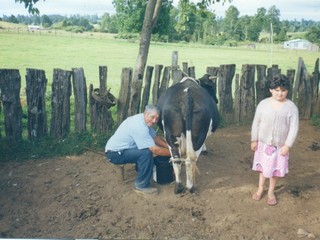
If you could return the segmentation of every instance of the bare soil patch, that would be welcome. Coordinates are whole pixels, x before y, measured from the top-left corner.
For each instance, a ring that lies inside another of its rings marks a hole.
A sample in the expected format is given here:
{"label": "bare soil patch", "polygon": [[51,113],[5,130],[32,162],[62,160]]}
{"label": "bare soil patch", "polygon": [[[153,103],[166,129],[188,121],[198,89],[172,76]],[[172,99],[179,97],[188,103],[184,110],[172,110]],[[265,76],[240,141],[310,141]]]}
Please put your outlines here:
{"label": "bare soil patch", "polygon": [[[133,181],[123,182],[118,167],[105,162],[104,156],[95,152],[88,152],[80,156],[70,156],[51,159],[33,160],[21,163],[13,162],[0,164],[0,238],[88,238],[111,239],[299,239],[320,239],[320,187],[320,130],[302,121],[297,141],[291,151],[288,176],[279,182],[276,192],[279,203],[273,207],[267,205],[266,195],[258,202],[251,200],[251,194],[256,190],[258,175],[250,169],[253,154],[250,150],[250,125],[234,126],[218,130],[206,141],[209,153],[200,157],[197,165],[199,169],[196,179],[197,194],[174,195],[172,184],[166,185],[152,184],[160,189],[158,196],[139,196],[133,190]],[[134,178],[135,172],[133,165],[126,165],[126,180]]]}

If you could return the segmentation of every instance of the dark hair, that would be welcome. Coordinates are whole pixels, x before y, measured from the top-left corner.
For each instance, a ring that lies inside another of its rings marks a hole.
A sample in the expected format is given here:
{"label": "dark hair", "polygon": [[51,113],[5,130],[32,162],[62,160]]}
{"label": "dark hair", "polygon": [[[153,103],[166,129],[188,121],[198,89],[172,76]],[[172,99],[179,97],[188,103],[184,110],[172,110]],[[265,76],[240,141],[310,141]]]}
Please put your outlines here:
{"label": "dark hair", "polygon": [[270,80],[268,85],[269,89],[275,89],[279,87],[284,89],[289,90],[291,85],[289,80],[287,76],[283,74],[277,74]]}

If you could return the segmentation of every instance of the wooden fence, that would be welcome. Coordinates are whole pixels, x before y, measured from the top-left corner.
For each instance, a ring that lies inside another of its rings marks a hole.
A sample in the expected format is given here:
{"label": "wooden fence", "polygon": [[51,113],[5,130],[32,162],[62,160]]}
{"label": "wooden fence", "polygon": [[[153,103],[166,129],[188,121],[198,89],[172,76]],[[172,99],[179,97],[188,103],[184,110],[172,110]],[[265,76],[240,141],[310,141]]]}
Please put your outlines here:
{"label": "wooden fence", "polygon": [[[73,116],[74,132],[82,132],[87,130],[87,114],[90,118],[90,127],[92,131],[107,133],[116,125],[129,116],[142,111],[149,102],[156,103],[160,95],[171,85],[181,80],[184,75],[195,77],[195,68],[183,62],[181,68],[178,64],[178,53],[173,51],[172,66],[163,67],[163,65],[147,66],[144,81],[133,81],[133,68],[122,68],[121,85],[118,100],[107,90],[107,66],[99,66],[99,87],[95,88],[91,83],[89,89],[89,97],[83,68],[75,68],[71,70],[54,69],[51,92],[50,127],[48,127],[47,94],[47,79],[44,70],[30,69],[26,70],[27,125],[28,139],[34,141],[47,135],[60,139],[68,135],[70,131],[70,124]],[[267,80],[281,71],[276,64],[269,68],[264,65],[256,65],[244,64],[240,74],[236,74],[236,67],[234,63],[217,67],[207,67],[206,72],[215,77],[213,80],[219,100],[219,110],[223,120],[231,123],[252,121],[256,104],[270,94],[266,86]],[[0,112],[4,117],[4,124],[6,140],[16,142],[22,139],[22,108],[20,100],[21,77],[19,71],[15,69],[0,69],[0,90],[1,97]],[[296,103],[299,109],[301,119],[308,119],[314,114],[320,114],[319,82],[320,78],[319,67],[319,59],[315,62],[314,72],[309,75],[302,59],[300,57],[297,71],[290,69],[286,73],[292,84],[288,97]],[[110,109],[117,104],[117,119],[115,124]],[[71,96],[73,92],[74,110],[71,117]],[[89,115],[87,113],[89,99]],[[0,128],[0,138],[2,133]]]}

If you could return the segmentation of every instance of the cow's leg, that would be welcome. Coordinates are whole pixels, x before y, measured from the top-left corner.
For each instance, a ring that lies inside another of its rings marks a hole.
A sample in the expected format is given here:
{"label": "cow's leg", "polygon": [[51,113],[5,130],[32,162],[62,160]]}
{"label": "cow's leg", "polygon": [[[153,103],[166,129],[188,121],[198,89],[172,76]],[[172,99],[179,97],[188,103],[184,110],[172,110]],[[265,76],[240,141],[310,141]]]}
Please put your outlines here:
{"label": "cow's leg", "polygon": [[189,192],[193,193],[195,191],[194,184],[195,177],[196,163],[195,161],[191,161],[190,159],[187,159],[185,163],[186,169],[186,186],[189,191]]}
{"label": "cow's leg", "polygon": [[179,194],[184,192],[184,187],[181,181],[181,176],[180,178],[181,172],[181,161],[178,159],[173,159],[173,167],[175,175],[175,182],[176,180],[174,191],[175,194]]}

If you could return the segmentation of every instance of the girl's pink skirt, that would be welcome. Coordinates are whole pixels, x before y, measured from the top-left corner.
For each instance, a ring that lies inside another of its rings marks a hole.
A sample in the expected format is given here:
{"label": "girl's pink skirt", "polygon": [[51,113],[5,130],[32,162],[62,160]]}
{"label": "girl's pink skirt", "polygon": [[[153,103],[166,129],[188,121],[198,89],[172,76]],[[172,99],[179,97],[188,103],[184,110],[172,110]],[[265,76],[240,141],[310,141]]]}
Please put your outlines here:
{"label": "girl's pink skirt", "polygon": [[281,147],[272,146],[265,144],[261,142],[258,142],[257,150],[256,151],[255,150],[252,170],[257,171],[262,173],[264,177],[268,178],[275,177],[284,177],[288,172],[288,166],[289,154],[285,155],[287,156],[281,156],[280,151]]}

